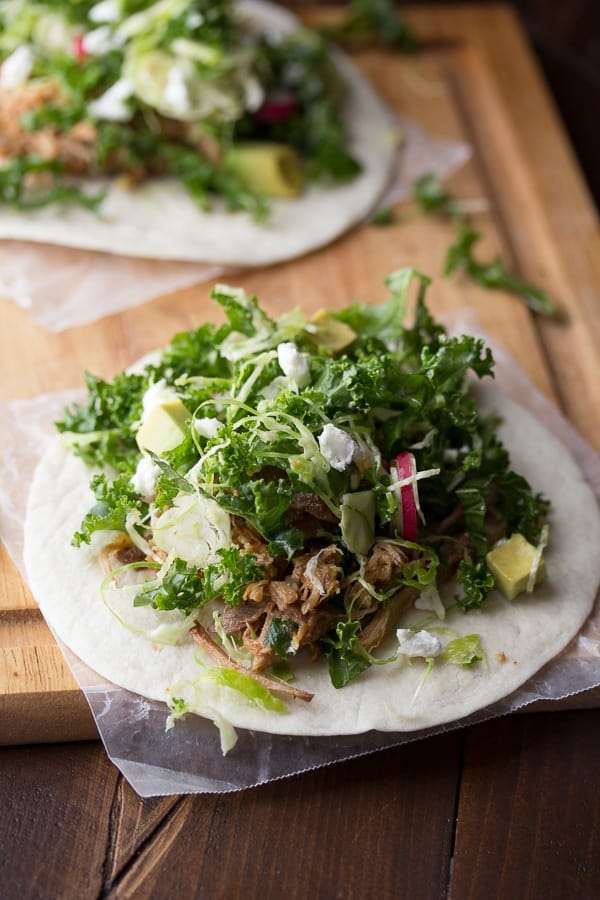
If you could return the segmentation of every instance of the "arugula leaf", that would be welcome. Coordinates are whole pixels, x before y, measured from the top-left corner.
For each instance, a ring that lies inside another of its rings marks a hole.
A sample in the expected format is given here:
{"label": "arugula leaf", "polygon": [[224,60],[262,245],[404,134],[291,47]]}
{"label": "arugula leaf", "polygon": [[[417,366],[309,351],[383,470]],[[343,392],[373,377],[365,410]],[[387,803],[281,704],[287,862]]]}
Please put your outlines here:
{"label": "arugula leaf", "polygon": [[456,242],[448,249],[444,272],[447,276],[458,270],[464,271],[473,281],[489,289],[501,289],[519,296],[532,311],[547,316],[555,316],[557,312],[555,304],[546,292],[524,279],[509,272],[500,258],[484,263],[476,260],[473,254],[473,248],[481,238],[481,233],[473,229],[461,227],[458,232]]}

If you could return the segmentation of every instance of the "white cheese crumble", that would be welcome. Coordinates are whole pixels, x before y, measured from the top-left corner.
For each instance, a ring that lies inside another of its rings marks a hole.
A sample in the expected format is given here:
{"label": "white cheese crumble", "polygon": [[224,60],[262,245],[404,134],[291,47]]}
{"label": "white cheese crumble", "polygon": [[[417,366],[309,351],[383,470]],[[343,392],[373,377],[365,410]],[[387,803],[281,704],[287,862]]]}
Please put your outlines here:
{"label": "white cheese crumble", "polygon": [[149,387],[144,394],[142,400],[142,422],[146,421],[149,415],[155,408],[177,400],[179,399],[177,393],[171,388],[167,386],[165,379],[161,379]]}
{"label": "white cheese crumble", "polygon": [[34,60],[34,54],[32,49],[29,45],[23,44],[16,48],[4,61],[0,69],[0,84],[3,88],[12,89],[20,87],[26,82],[33,68]]}
{"label": "white cheese crumble", "polygon": [[202,13],[198,11],[190,11],[187,16],[186,23],[189,29],[193,29],[198,27],[202,25],[205,19]]}
{"label": "white cheese crumble", "polygon": [[189,113],[191,109],[191,105],[188,86],[184,69],[177,65],[172,65],[169,69],[166,84],[163,93],[163,102],[166,108],[175,115],[184,116]]}
{"label": "white cheese crumble", "polygon": [[211,438],[215,437],[222,425],[219,419],[212,417],[206,417],[202,418],[194,419],[194,426],[197,433],[202,437]]}
{"label": "white cheese crumble", "polygon": [[395,632],[399,643],[399,652],[403,655],[410,657],[434,657],[440,654],[442,650],[442,645],[440,641],[436,636],[425,630],[420,631],[415,633],[409,629],[400,628]]}
{"label": "white cheese crumble", "polygon": [[127,121],[131,118],[132,114],[131,110],[127,104],[134,92],[134,87],[129,79],[122,78],[116,82],[102,95],[88,104],[88,110],[91,115],[99,119],[111,121]]}
{"label": "white cheese crumble", "polygon": [[435,587],[431,587],[421,593],[414,603],[415,608],[422,610],[432,611],[439,619],[444,620],[446,611],[441,599],[438,589]]}
{"label": "white cheese crumble", "polygon": [[334,469],[338,471],[344,471],[352,461],[357,448],[357,445],[351,436],[346,432],[329,423],[324,428],[318,439],[320,451]]}
{"label": "white cheese crumble", "polygon": [[307,354],[300,352],[292,341],[278,344],[277,351],[279,364],[285,375],[289,377],[300,387],[304,387],[308,382],[310,376],[309,371],[309,363]]}
{"label": "white cheese crumble", "polygon": [[117,21],[120,16],[120,8],[118,0],[102,0],[90,8],[88,15],[89,20],[96,23],[111,22]]}
{"label": "white cheese crumble", "polygon": [[148,456],[142,456],[131,479],[131,484],[138,495],[144,498],[150,498],[155,494],[156,481],[161,470]]}
{"label": "white cheese crumble", "polygon": [[251,112],[257,111],[262,104],[265,98],[265,92],[258,79],[248,75],[244,85],[246,109]]}
{"label": "white cheese crumble", "polygon": [[115,48],[116,42],[110,27],[105,24],[95,29],[86,33],[82,38],[82,49],[88,54],[92,56],[105,54]]}

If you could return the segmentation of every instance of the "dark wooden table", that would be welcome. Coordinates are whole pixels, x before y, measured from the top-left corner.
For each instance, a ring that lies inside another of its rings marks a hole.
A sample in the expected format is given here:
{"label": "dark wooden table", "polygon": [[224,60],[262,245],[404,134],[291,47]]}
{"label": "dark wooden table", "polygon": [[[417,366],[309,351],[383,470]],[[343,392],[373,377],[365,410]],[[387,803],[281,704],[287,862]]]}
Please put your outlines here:
{"label": "dark wooden table", "polygon": [[[555,708],[514,714],[242,792],[140,800],[107,757],[99,740],[0,747],[0,897],[78,900],[90,898],[235,898],[273,900],[394,898],[468,900],[593,900],[600,896],[600,726],[595,695],[588,708]],[[476,177],[490,189],[495,205],[490,227],[526,273],[545,272],[551,285],[569,284],[570,323],[559,332],[544,324],[534,329],[523,317],[512,324],[504,312],[512,301],[498,300],[494,321],[484,298],[473,292],[472,301],[486,323],[509,346],[541,390],[554,397],[591,442],[598,446],[598,425],[586,418],[585,385],[597,366],[598,308],[591,296],[599,287],[596,225],[568,149],[518,35],[511,36],[516,24],[500,11],[471,18],[468,6],[444,17],[420,10],[415,20],[432,34],[469,33],[492,69],[509,130],[487,130],[484,108],[459,73],[448,68],[458,107],[478,152]],[[63,340],[85,355],[108,324],[51,339],[30,328],[23,313],[4,302],[1,315],[20,338],[3,350],[17,357],[33,335],[42,359],[65,358]],[[195,309],[191,296],[180,296],[178,313],[162,299],[152,304],[155,324],[141,335],[130,316],[117,317],[122,357],[129,361],[155,339],[154,331]],[[518,134],[520,165],[513,180],[498,170],[510,134]],[[524,235],[536,233],[539,209],[562,210],[567,197],[577,210],[576,218],[547,217],[541,238],[528,243]],[[63,387],[64,367],[45,367],[45,390]],[[503,27],[516,42],[510,65],[504,65],[507,35],[491,35],[487,23]],[[395,255],[394,232],[376,235],[380,257]],[[338,247],[327,256],[336,290],[343,278]],[[312,277],[317,264],[310,260],[295,267],[297,284]],[[14,598],[18,577],[5,567],[5,593]],[[473,169],[459,177],[459,188],[477,186]],[[31,396],[41,389],[32,369],[25,387]],[[519,71],[529,78],[527,100],[517,88]],[[465,79],[481,73],[467,53]],[[67,374],[73,384],[82,360],[75,357]],[[364,58],[367,71],[376,72],[378,60],[371,54]],[[523,223],[520,245],[513,246],[509,235]],[[417,223],[413,250],[418,255],[423,245]],[[265,277],[267,285],[285,277],[276,270]],[[577,287],[592,284],[583,301]],[[372,271],[365,265],[364,282],[372,283]],[[365,237],[375,254],[375,237]],[[447,239],[435,231],[437,243]]]}
{"label": "dark wooden table", "polygon": [[600,895],[600,767],[598,715],[595,709],[513,715],[240,793],[140,800],[114,768],[97,742],[6,748],[0,750],[0,854],[4,859],[2,896],[26,898],[236,898],[270,900],[301,898],[356,900],[392,898],[470,900],[501,898],[541,900],[594,899]]}

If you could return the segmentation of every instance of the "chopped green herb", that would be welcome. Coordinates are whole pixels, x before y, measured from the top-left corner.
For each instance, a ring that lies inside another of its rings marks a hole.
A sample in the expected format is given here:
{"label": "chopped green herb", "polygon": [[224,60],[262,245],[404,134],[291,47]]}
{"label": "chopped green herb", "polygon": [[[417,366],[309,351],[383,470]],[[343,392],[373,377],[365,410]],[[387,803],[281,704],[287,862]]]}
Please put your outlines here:
{"label": "chopped green herb", "polygon": [[530,282],[509,272],[500,258],[484,263],[475,259],[473,249],[481,237],[481,233],[470,227],[464,207],[443,186],[437,177],[432,173],[428,173],[415,180],[413,187],[413,195],[421,210],[427,214],[441,214],[453,221],[456,227],[456,239],[447,252],[444,269],[444,275],[448,276],[457,271],[462,271],[473,281],[488,289],[500,289],[516,295],[535,313],[550,317],[557,315],[557,306],[547,293]]}
{"label": "chopped green herb", "polygon": [[546,292],[524,279],[508,272],[500,258],[484,263],[476,260],[473,253],[474,246],[482,237],[478,231],[468,228],[459,228],[456,241],[448,250],[445,267],[445,274],[449,275],[458,270],[465,272],[473,281],[486,288],[504,290],[519,296],[532,311],[545,316],[554,316],[557,312],[555,304]]}

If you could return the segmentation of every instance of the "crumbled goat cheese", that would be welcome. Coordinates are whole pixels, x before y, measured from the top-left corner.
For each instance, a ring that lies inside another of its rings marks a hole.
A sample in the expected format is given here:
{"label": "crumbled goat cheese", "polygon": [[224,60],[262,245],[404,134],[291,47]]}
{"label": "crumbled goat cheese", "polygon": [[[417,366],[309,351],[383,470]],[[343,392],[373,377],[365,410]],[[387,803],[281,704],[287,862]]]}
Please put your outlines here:
{"label": "crumbled goat cheese", "polygon": [[29,45],[23,44],[16,48],[3,62],[0,69],[0,84],[3,88],[12,89],[20,87],[26,82],[33,68],[34,60],[34,54],[32,49]]}
{"label": "crumbled goat cheese", "polygon": [[203,418],[194,419],[194,426],[197,433],[203,437],[210,438],[215,437],[222,424],[216,417],[205,417]]}
{"label": "crumbled goat cheese", "polygon": [[190,11],[186,19],[186,23],[189,29],[193,29],[198,27],[202,25],[205,19],[202,13],[198,11]]}
{"label": "crumbled goat cheese", "polygon": [[425,630],[414,633],[409,629],[400,628],[395,632],[399,643],[399,652],[403,655],[410,657],[434,657],[440,654],[442,648],[442,644],[436,636]]}
{"label": "crumbled goat cheese", "polygon": [[163,93],[163,101],[166,107],[175,115],[184,116],[190,112],[191,106],[188,87],[184,71],[180,66],[172,65],[169,70],[166,84]]}
{"label": "crumbled goat cheese", "polygon": [[351,462],[357,449],[357,445],[350,435],[346,432],[329,423],[324,428],[318,440],[321,453],[328,461],[332,467],[338,471],[344,471]]}
{"label": "crumbled goat cheese", "polygon": [[132,83],[127,79],[119,79],[102,95],[88,104],[88,111],[97,118],[112,121],[126,121],[131,118],[132,113],[126,102],[134,93],[134,88]]}
{"label": "crumbled goat cheese", "polygon": [[446,611],[441,599],[438,589],[435,586],[422,591],[415,601],[414,605],[416,609],[432,611],[439,619],[444,620]]}
{"label": "crumbled goat cheese", "polygon": [[165,379],[161,379],[149,387],[144,394],[142,400],[142,422],[145,421],[154,408],[176,400],[178,399],[178,395],[172,388],[167,387]]}
{"label": "crumbled goat cheese", "polygon": [[118,20],[120,16],[120,9],[118,0],[102,0],[90,9],[88,15],[89,20],[96,23],[109,22],[113,22]]}
{"label": "crumbled goat cheese", "polygon": [[256,78],[249,76],[244,85],[246,109],[251,112],[254,112],[258,110],[262,104],[265,98],[265,92],[261,84]]}
{"label": "crumbled goat cheese", "polygon": [[84,52],[92,56],[105,54],[115,48],[116,44],[111,28],[107,25],[103,25],[85,34],[82,38],[82,48]]}
{"label": "crumbled goat cheese", "polygon": [[294,380],[300,388],[307,385],[309,378],[309,363],[307,354],[300,352],[292,341],[278,344],[277,351],[279,364],[284,374]]}
{"label": "crumbled goat cheese", "polygon": [[139,496],[146,498],[153,497],[155,490],[157,477],[160,473],[160,468],[148,456],[142,456],[138,463],[136,470],[131,479],[131,483],[134,489]]}

